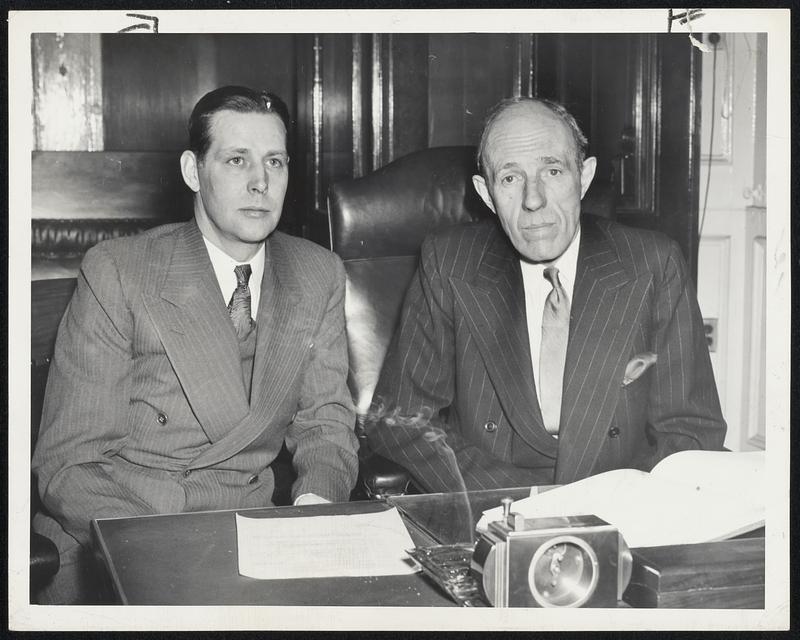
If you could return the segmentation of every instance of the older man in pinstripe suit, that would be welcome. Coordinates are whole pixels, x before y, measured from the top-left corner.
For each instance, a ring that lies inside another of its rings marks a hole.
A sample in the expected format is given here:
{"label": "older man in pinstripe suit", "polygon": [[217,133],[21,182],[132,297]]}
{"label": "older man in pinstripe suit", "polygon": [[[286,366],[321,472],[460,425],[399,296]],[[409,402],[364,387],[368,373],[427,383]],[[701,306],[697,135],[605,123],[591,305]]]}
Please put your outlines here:
{"label": "older man in pinstripe suit", "polygon": [[663,236],[580,214],[580,202],[594,176],[596,158],[585,158],[587,142],[573,117],[558,103],[523,98],[503,101],[489,114],[479,148],[480,175],[472,177],[476,190],[499,219],[451,228],[427,239],[374,397],[373,414],[367,433],[373,449],[407,467],[423,490],[442,491],[571,482],[612,468],[631,467],[647,470],[668,454],[685,449],[721,449],[726,428],[721,412],[695,292],[678,245]]}
{"label": "older man in pinstripe suit", "polygon": [[348,500],[357,472],[354,412],[346,384],[347,358],[344,325],[344,269],[338,257],[314,244],[273,231],[281,214],[288,177],[287,131],[288,111],[277,96],[240,87],[224,87],[208,93],[197,103],[190,120],[190,149],[182,154],[181,167],[185,183],[194,191],[194,221],[163,226],[132,238],[102,242],[87,253],[79,274],[77,288],[60,327],[46,393],[40,436],[32,462],[47,513],[36,514],[34,527],[57,542],[63,566],[41,597],[44,602],[70,603],[94,599],[92,568],[84,557],[90,542],[90,520],[95,518],[272,505],[274,482],[270,465],[285,442],[298,475],[290,492],[296,504]]}

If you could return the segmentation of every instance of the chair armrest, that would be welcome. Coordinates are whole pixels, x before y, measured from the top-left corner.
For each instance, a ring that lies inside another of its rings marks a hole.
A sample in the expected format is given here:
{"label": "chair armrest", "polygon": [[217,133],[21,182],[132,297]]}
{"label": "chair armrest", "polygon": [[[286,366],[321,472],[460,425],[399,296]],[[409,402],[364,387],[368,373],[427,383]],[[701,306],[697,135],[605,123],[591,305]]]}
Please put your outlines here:
{"label": "chair armrest", "polygon": [[367,416],[360,414],[356,418],[355,432],[359,442],[359,484],[353,493],[356,499],[363,499],[364,493],[369,500],[382,500],[389,496],[403,495],[408,491],[411,484],[411,477],[407,470],[399,464],[372,451],[367,441],[365,424]]}
{"label": "chair armrest", "polygon": [[360,463],[360,472],[362,484],[367,496],[371,500],[382,500],[389,496],[403,495],[408,491],[411,480],[410,474],[399,464],[372,452],[370,455],[362,457]]}
{"label": "chair armrest", "polygon": [[60,567],[59,553],[55,545],[50,539],[35,532],[31,532],[30,543],[30,578],[31,590],[34,591],[45,584],[48,579],[57,573]]}

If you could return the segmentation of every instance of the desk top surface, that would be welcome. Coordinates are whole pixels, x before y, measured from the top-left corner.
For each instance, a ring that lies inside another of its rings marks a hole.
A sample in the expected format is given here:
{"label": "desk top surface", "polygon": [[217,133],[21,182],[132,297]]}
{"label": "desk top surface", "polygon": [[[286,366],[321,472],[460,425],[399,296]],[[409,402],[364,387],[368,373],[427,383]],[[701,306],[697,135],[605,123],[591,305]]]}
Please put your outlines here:
{"label": "desk top surface", "polygon": [[262,605],[455,606],[454,602],[421,574],[397,576],[350,577],[318,579],[259,580],[241,576],[238,572],[235,517],[236,512],[257,513],[266,517],[286,517],[366,513],[396,506],[402,515],[414,543],[419,546],[469,541],[483,509],[498,505],[503,495],[518,499],[529,494],[529,488],[470,492],[466,494],[429,494],[393,498],[388,502],[362,502],[259,509],[213,511],[98,520],[93,523],[95,543],[107,567],[119,600],[127,604],[221,604]]}
{"label": "desk top surface", "polygon": [[[257,513],[266,517],[284,517],[363,513],[390,508],[383,502],[354,502],[350,503],[261,509],[214,511],[99,520],[93,523],[95,543],[103,557],[120,601],[125,604],[306,605],[456,606],[450,599],[420,575],[327,578],[323,579],[259,580],[238,575],[235,513]],[[406,522],[410,534],[416,545],[436,544],[433,540],[411,523]]]}
{"label": "desk top surface", "polygon": [[[423,574],[315,579],[259,580],[238,575],[235,513],[245,512],[263,517],[292,517],[322,515],[344,515],[373,512],[396,506],[400,512],[416,546],[471,542],[475,526],[484,509],[499,505],[501,497],[522,498],[530,493],[529,487],[453,494],[431,494],[390,498],[388,502],[357,502],[290,507],[213,511],[98,520],[93,522],[95,545],[107,567],[119,600],[126,604],[187,605],[374,606],[427,606],[452,607],[456,604]],[[715,606],[737,606],[736,602],[721,601]],[[763,574],[763,544],[761,540],[761,570]]]}

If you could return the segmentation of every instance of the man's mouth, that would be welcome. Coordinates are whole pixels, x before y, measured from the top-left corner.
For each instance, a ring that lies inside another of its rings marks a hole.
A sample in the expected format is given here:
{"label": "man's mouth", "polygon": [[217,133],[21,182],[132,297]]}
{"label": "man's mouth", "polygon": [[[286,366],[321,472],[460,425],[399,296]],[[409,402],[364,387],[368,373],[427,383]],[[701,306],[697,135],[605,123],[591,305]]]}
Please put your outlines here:
{"label": "man's mouth", "polygon": [[270,213],[269,209],[261,207],[243,207],[239,209],[247,214],[262,215]]}
{"label": "man's mouth", "polygon": [[538,223],[530,223],[520,226],[520,229],[524,232],[530,232],[534,233],[546,231],[552,228],[557,223],[551,222],[540,222]]}

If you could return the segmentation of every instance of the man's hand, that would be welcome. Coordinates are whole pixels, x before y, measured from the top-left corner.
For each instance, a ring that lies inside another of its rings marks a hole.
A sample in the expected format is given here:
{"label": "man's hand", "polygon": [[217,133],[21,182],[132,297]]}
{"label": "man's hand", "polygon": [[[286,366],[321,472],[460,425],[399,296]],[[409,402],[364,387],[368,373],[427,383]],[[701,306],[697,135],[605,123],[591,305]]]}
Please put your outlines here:
{"label": "man's hand", "polygon": [[299,496],[295,499],[293,504],[296,506],[301,506],[315,504],[319,504],[330,503],[330,501],[314,493],[306,493]]}

